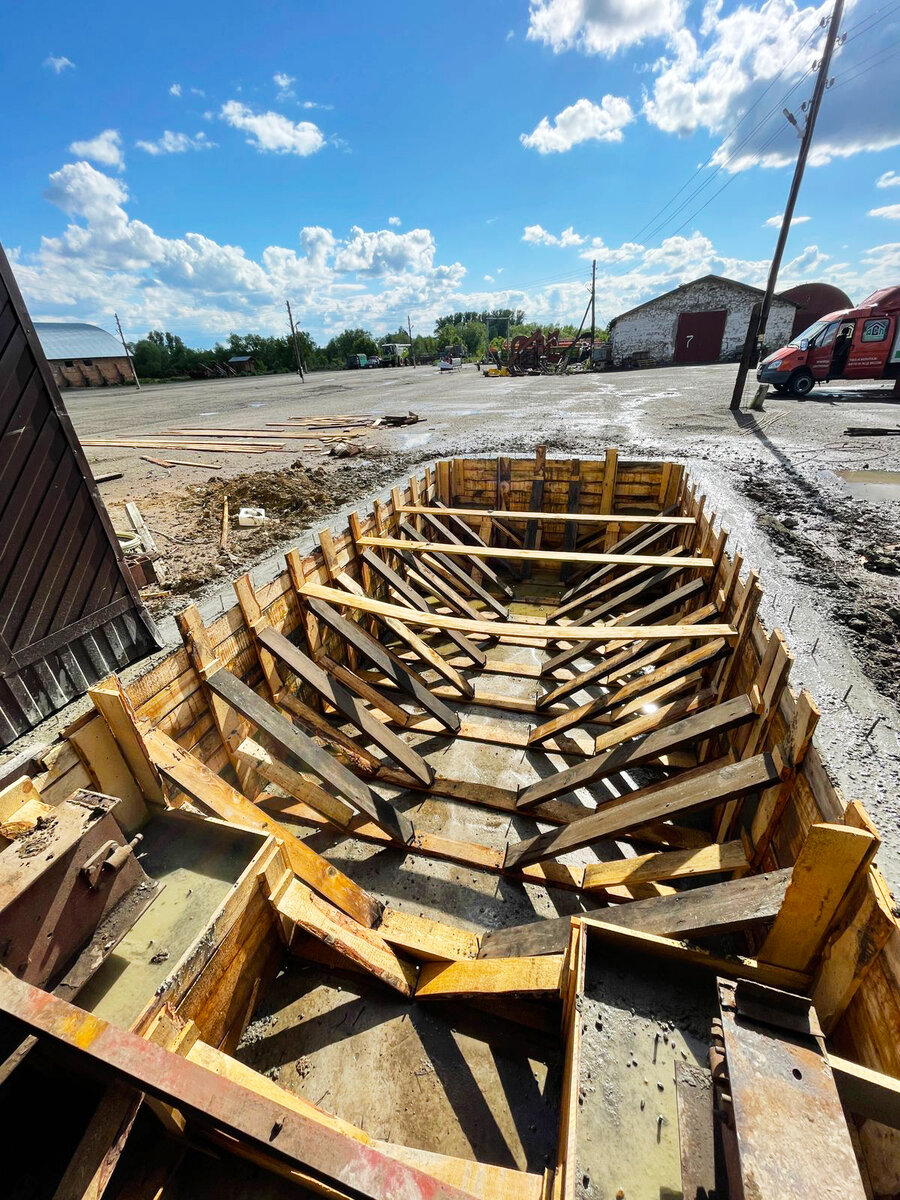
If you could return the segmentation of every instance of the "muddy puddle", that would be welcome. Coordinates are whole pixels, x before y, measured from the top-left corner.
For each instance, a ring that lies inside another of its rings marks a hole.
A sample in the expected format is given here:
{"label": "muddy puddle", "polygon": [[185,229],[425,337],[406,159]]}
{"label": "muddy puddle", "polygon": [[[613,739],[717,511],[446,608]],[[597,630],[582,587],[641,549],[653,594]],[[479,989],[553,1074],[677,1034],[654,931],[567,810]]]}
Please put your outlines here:
{"label": "muddy puddle", "polygon": [[847,491],[854,497],[876,503],[888,503],[900,501],[900,472],[876,470],[840,470],[835,473],[842,482]]}

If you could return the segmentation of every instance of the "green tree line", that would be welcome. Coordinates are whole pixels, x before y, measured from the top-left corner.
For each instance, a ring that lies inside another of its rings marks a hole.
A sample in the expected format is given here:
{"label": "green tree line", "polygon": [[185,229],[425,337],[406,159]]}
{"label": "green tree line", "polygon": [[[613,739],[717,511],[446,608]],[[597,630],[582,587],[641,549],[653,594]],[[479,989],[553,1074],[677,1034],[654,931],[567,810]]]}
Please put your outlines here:
{"label": "green tree line", "polygon": [[[146,380],[182,378],[201,373],[212,363],[225,364],[232,356],[251,355],[258,373],[283,373],[296,371],[295,351],[290,336],[268,337],[257,334],[231,334],[226,341],[210,349],[189,348],[177,334],[157,330],[129,345],[139,377]],[[417,358],[440,355],[448,348],[462,346],[465,357],[482,358],[486,351],[486,319],[489,324],[491,346],[496,349],[503,347],[508,327],[510,337],[533,332],[539,324],[526,322],[522,309],[494,309],[486,312],[462,311],[440,317],[435,323],[433,335],[415,335],[410,348]],[[402,328],[379,337],[362,328],[346,329],[320,347],[309,333],[297,330],[304,369],[308,371],[343,368],[351,355],[377,356],[385,344],[411,345],[408,332]],[[561,337],[573,337],[577,331],[575,324],[560,327]],[[598,331],[598,336],[605,336],[605,331]]]}

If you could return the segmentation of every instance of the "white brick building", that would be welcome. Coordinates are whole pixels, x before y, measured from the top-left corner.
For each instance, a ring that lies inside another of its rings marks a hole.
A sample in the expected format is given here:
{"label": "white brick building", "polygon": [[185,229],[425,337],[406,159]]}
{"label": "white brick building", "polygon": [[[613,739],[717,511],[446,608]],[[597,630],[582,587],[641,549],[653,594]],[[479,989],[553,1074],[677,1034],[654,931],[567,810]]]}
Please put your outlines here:
{"label": "white brick building", "polygon": [[[737,360],[742,350],[753,305],[763,298],[763,290],[723,277],[709,274],[670,291],[618,316],[610,325],[611,359],[615,366],[633,361],[644,363],[703,363]],[[789,340],[797,304],[775,296],[767,324],[766,344],[774,349]]]}

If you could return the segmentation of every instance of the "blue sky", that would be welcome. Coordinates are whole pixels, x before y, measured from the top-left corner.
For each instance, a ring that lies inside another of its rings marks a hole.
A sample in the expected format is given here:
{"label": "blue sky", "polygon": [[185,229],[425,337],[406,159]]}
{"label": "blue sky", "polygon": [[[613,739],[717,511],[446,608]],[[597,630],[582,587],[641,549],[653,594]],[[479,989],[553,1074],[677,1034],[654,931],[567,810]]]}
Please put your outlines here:
{"label": "blue sky", "polygon": [[[397,0],[385,15],[351,0],[208,4],[93,5],[87,10],[49,0],[40,11],[18,4],[7,13],[0,91],[15,118],[0,129],[0,153],[12,185],[0,189],[0,234],[35,318],[85,319],[108,326],[117,309],[131,337],[164,327],[201,346],[234,331],[284,332],[284,297],[320,342],[349,324],[387,333],[411,314],[414,331],[430,332],[437,315],[454,309],[514,304],[545,324],[581,317],[592,256],[598,258],[598,312],[604,321],[652,295],[709,271],[763,282],[798,140],[780,111],[787,106],[801,122],[830,5],[667,0],[460,0],[451,7]],[[827,94],[779,285],[820,278],[844,286],[853,298],[900,279],[900,3],[860,0],[847,6],[841,28],[848,34],[831,67],[836,86]]]}

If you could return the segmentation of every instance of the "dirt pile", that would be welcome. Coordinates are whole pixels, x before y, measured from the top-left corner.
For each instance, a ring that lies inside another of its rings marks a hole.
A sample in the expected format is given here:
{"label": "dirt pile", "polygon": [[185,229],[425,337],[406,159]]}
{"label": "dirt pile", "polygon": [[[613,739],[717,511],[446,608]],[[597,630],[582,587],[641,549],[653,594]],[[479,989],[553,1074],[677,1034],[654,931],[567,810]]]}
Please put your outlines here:
{"label": "dirt pile", "polygon": [[[188,595],[218,576],[233,576],[241,567],[247,567],[269,548],[324,516],[346,498],[347,489],[343,475],[318,467],[308,469],[299,459],[286,469],[249,472],[226,479],[214,474],[204,483],[150,492],[140,498],[140,510],[160,549],[165,576],[164,589],[173,595]],[[263,508],[267,517],[260,527],[242,528],[235,523],[240,507]],[[226,550],[219,547],[223,506],[226,496],[231,520]]]}

